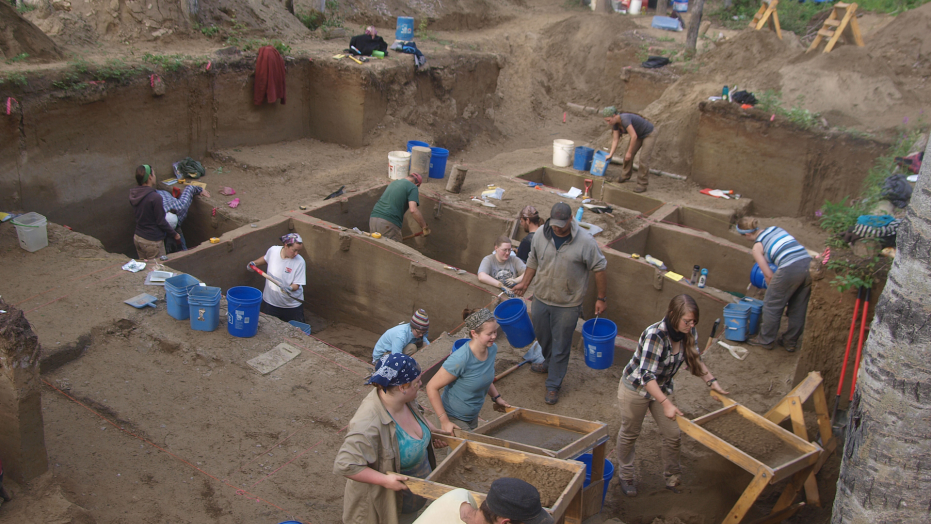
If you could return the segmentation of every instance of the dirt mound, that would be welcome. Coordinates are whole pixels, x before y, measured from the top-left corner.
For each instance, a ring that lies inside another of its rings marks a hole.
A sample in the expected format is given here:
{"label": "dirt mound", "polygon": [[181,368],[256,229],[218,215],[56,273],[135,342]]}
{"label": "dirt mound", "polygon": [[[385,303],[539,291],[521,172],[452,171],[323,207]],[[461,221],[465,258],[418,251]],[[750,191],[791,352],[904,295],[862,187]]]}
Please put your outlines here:
{"label": "dirt mound", "polygon": [[100,40],[125,42],[164,40],[174,35],[201,38],[195,28],[215,26],[246,36],[247,31],[285,40],[303,37],[310,33],[297,18],[288,11],[284,3],[255,0],[211,0],[194,4],[193,9],[183,0],[153,0],[149,3],[137,1],[102,3],[74,2],[67,0],[36,0],[37,9],[24,15],[58,43],[68,45],[88,45]]}
{"label": "dirt mound", "polygon": [[20,16],[9,2],[0,2],[0,25],[4,28],[0,35],[0,58],[9,59],[25,54],[34,59],[60,59],[62,55],[56,44],[36,26]]}

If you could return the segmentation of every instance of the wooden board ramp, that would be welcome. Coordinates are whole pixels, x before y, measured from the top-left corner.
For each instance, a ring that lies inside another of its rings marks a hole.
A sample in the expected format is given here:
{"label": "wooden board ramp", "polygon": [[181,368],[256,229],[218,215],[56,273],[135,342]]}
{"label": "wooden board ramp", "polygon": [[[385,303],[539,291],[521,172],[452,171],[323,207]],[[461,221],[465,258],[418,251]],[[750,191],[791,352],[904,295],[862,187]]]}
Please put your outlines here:
{"label": "wooden board ramp", "polygon": [[768,23],[771,28],[780,40],[782,39],[781,28],[779,21],[777,10],[778,0],[764,0],[757,12],[750,23],[749,27],[756,30],[760,30]]}
{"label": "wooden board ramp", "polygon": [[[712,391],[712,396],[722,402],[723,408],[692,420],[677,416],[676,421],[682,431],[731,462],[753,475],[753,479],[722,522],[733,524],[740,523],[766,486],[788,480],[787,484],[772,511],[762,522],[777,522],[793,514],[801,505],[794,502],[798,492],[802,489],[824,453],[822,447],[807,441],[807,436],[802,436],[783,428],[771,419],[758,414],[731,399]],[[746,429],[749,434],[753,430],[767,435],[788,452],[781,455],[774,455],[765,460],[754,456],[705,428],[726,417]],[[787,407],[773,411],[773,418],[785,419],[782,413],[786,412],[793,421],[793,430],[799,430],[794,423],[801,414],[801,399],[796,388],[794,398],[797,407]],[[804,432],[804,422],[802,418],[800,430]],[[776,407],[783,406],[784,398]],[[820,386],[820,375],[816,375]],[[787,404],[792,406],[793,398]],[[810,384],[803,381],[807,388]]]}
{"label": "wooden board ramp", "polygon": [[859,28],[856,16],[857,4],[839,2],[834,5],[829,16],[824,23],[806,52],[816,49],[826,37],[828,40],[823,52],[828,54],[833,48],[842,34],[846,31],[857,46],[862,47],[865,45]]}

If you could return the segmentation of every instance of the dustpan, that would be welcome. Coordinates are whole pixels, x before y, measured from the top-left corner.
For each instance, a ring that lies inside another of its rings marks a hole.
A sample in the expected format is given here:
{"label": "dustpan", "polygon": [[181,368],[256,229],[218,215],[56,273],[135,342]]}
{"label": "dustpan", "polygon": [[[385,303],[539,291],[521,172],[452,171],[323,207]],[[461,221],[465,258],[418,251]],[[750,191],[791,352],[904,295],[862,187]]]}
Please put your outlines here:
{"label": "dustpan", "polygon": [[143,293],[123,302],[136,308],[151,307],[155,308],[156,306],[154,302],[158,300],[155,296],[145,293]]}

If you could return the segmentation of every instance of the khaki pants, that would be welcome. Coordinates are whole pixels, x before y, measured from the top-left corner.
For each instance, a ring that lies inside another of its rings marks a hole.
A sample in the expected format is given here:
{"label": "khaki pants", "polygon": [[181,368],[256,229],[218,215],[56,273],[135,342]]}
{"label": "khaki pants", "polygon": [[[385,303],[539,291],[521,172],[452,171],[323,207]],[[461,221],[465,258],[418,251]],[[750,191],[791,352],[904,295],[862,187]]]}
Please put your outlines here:
{"label": "khaki pants", "polygon": [[164,240],[158,241],[153,241],[145,239],[137,235],[134,235],[134,244],[136,248],[138,257],[141,260],[153,260],[161,256],[166,255],[165,245]]}
{"label": "khaki pants", "polygon": [[370,217],[369,228],[371,233],[378,232],[385,238],[401,242],[402,240],[401,229],[390,221],[380,218],[374,217]]}
{"label": "khaki pants", "polygon": [[642,139],[638,138],[634,147],[633,154],[629,162],[625,161],[623,165],[620,181],[627,181],[632,177],[633,161],[636,157],[639,151],[640,157],[637,180],[637,186],[646,189],[648,185],[648,179],[652,153],[653,148],[657,134],[656,129],[654,131]]}
{"label": "khaki pants", "polygon": [[[677,423],[664,415],[661,403],[654,400],[648,400],[626,386],[622,378],[618,391],[621,417],[621,425],[616,444],[619,476],[622,480],[633,481],[635,476],[635,443],[640,434],[644,417],[649,410],[662,436],[662,444],[661,451],[666,485],[677,486],[681,474],[680,461],[680,431]],[[670,401],[674,402],[674,398],[669,395]]]}

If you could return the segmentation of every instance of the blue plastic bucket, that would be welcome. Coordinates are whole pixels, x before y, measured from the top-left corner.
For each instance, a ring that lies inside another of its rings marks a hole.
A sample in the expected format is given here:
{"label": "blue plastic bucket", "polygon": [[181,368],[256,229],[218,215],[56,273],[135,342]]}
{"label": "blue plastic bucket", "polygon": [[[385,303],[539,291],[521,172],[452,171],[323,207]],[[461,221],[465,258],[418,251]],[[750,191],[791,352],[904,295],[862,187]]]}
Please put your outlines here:
{"label": "blue plastic bucket", "polygon": [[725,338],[730,341],[743,342],[748,338],[748,327],[750,311],[750,305],[745,303],[732,303],[726,305],[723,312],[725,327]]}
{"label": "blue plastic bucket", "polygon": [[228,313],[228,331],[231,335],[242,338],[249,338],[255,335],[257,331],[260,306],[262,299],[262,291],[255,288],[244,286],[229,288],[227,293]]}
{"label": "blue plastic bucket", "polygon": [[288,323],[300,329],[307,335],[311,335],[311,326],[308,324],[300,322],[295,320],[292,320]]}
{"label": "blue plastic bucket", "polygon": [[205,331],[213,331],[217,329],[219,322],[219,306],[221,294],[221,288],[217,287],[201,286],[196,286],[190,290],[188,297],[189,311],[191,328],[194,330]]}
{"label": "blue plastic bucket", "polygon": [[187,320],[190,316],[188,300],[188,294],[193,287],[197,286],[200,282],[195,278],[186,274],[181,274],[165,280],[166,299],[167,309],[170,316],[178,320]]}
{"label": "blue plastic bucket", "polygon": [[407,142],[407,152],[410,153],[412,152],[412,148],[416,146],[427,147],[429,148],[430,146],[428,143],[420,141],[412,140]]}
{"label": "blue plastic bucket", "polygon": [[607,157],[607,153],[603,151],[595,151],[594,153],[590,171],[591,174],[597,176],[604,176],[608,163]]}
{"label": "blue plastic bucket", "polygon": [[593,369],[606,369],[612,366],[614,357],[615,341],[617,334],[617,326],[612,320],[596,318],[587,320],[582,326],[582,335],[586,365]]}
{"label": "blue plastic bucket", "polygon": [[688,0],[675,0],[673,3],[673,10],[676,12],[688,12]]}
{"label": "blue plastic bucket", "polygon": [[761,300],[749,297],[743,297],[740,302],[747,304],[749,307],[748,335],[755,335],[759,332],[764,302]]}
{"label": "blue plastic bucket", "polygon": [[429,174],[429,178],[440,179],[444,178],[449,151],[445,149],[436,147],[431,147],[431,154]]}
{"label": "blue plastic bucket", "polygon": [[397,17],[396,36],[397,40],[409,41],[413,40],[414,32],[414,17]]}
{"label": "blue plastic bucket", "polygon": [[529,345],[535,340],[535,336],[532,324],[523,299],[519,298],[513,298],[505,301],[498,305],[494,311],[494,315],[503,330],[510,345],[516,349],[525,347]]}
{"label": "blue plastic bucket", "polygon": [[[608,489],[609,484],[613,477],[615,469],[613,464],[610,460],[606,459],[604,461],[604,469],[603,478],[604,482],[603,489],[602,506],[603,506]],[[574,459],[585,464],[586,466],[586,473],[585,480],[583,484],[583,488],[588,486],[591,482],[592,466],[593,457],[591,453],[586,453]]]}
{"label": "blue plastic bucket", "polygon": [[[752,285],[758,288],[763,289],[767,288],[765,277],[759,265],[755,262],[751,270],[750,280]],[[773,264],[769,264],[770,269],[774,272],[777,270],[777,266]]]}
{"label": "blue plastic bucket", "polygon": [[465,345],[466,345],[470,342],[471,338],[461,338],[454,342],[451,352],[451,354]]}
{"label": "blue plastic bucket", "polygon": [[595,149],[583,146],[575,147],[575,150],[573,168],[580,171],[589,171],[592,164]]}

